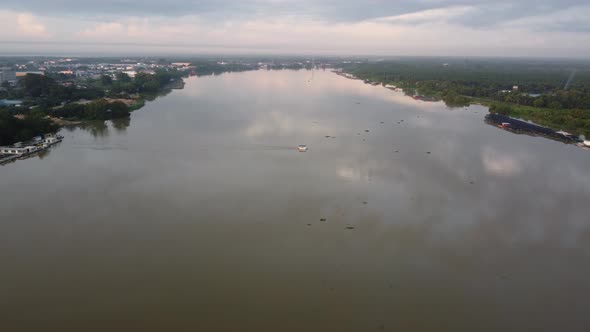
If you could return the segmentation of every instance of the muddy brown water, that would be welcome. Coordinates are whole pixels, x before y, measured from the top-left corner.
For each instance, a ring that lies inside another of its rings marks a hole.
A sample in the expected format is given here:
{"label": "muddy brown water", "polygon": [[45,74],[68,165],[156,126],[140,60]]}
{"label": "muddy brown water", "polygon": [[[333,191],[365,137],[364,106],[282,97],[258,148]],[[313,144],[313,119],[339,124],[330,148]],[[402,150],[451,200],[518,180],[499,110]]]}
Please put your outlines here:
{"label": "muddy brown water", "polygon": [[[590,331],[590,152],[546,139],[512,134],[484,124],[484,107],[451,109],[442,104],[417,101],[389,90],[324,72],[297,71],[258,71],[188,79],[185,88],[154,100],[126,121],[61,130],[66,140],[43,155],[0,167],[0,323],[3,331]],[[307,144],[309,152],[296,152],[297,144]]]}

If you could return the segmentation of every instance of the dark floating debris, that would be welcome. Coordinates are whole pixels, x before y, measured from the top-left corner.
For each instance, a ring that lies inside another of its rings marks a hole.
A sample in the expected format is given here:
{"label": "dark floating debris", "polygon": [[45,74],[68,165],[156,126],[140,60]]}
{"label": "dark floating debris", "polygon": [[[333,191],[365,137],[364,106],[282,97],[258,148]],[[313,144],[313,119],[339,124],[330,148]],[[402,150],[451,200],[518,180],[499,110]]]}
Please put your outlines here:
{"label": "dark floating debris", "polygon": [[307,224],[307,226],[312,226],[312,224]]}
{"label": "dark floating debris", "polygon": [[384,122],[379,122],[382,124],[384,124]]}
{"label": "dark floating debris", "polygon": [[367,133],[371,131],[367,129],[367,130],[364,131],[367,132]]}
{"label": "dark floating debris", "polygon": [[326,218],[322,218],[321,217],[320,221],[324,222],[328,220]]}
{"label": "dark floating debris", "polygon": [[428,150],[427,154],[431,154],[430,150],[429,152]]}
{"label": "dark floating debris", "polygon": [[332,136],[325,136],[325,138],[330,138]]}
{"label": "dark floating debris", "polygon": [[352,226],[351,226],[347,226],[346,229],[348,230],[352,230],[356,228]]}
{"label": "dark floating debris", "polygon": [[365,202],[362,203],[365,205],[367,205],[369,203],[365,201]]}
{"label": "dark floating debris", "polygon": [[399,153],[398,149],[397,151],[396,149],[395,153]]}
{"label": "dark floating debris", "polygon": [[476,183],[473,181],[468,182],[472,185]]}

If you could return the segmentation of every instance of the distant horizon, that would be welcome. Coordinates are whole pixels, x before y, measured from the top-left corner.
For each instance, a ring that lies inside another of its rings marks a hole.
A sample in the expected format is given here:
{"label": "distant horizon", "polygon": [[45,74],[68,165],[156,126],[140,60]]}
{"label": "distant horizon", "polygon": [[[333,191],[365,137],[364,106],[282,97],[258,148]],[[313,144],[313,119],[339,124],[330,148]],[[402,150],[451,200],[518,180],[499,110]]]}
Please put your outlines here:
{"label": "distant horizon", "polygon": [[541,61],[545,60],[552,61],[590,61],[590,56],[586,57],[533,56],[494,56],[472,55],[452,55],[388,54],[329,54],[307,53],[227,53],[209,52],[203,51],[204,52],[182,53],[164,53],[150,52],[134,53],[130,52],[126,53],[103,53],[99,52],[77,53],[27,53],[13,52],[15,53],[0,52],[0,58],[15,57],[29,57],[68,58],[121,58],[130,57],[153,58],[221,58],[231,59],[246,58],[263,58],[267,57],[284,58],[321,58],[334,59],[341,58],[346,59],[363,60],[367,59],[373,61],[382,60],[386,61],[405,58],[444,59],[450,59],[505,60],[536,60]]}

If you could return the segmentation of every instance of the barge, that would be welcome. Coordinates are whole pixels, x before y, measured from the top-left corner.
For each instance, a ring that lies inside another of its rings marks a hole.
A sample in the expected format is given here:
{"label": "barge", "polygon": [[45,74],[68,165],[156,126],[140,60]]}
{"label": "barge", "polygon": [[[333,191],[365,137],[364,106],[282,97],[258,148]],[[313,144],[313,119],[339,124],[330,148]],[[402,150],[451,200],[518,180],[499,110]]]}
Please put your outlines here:
{"label": "barge", "polygon": [[534,136],[541,136],[568,144],[575,144],[584,143],[577,137],[564,131],[556,131],[546,127],[541,126],[528,122],[500,114],[494,113],[488,113],[485,118],[485,122],[489,124],[514,133],[521,134],[526,134]]}

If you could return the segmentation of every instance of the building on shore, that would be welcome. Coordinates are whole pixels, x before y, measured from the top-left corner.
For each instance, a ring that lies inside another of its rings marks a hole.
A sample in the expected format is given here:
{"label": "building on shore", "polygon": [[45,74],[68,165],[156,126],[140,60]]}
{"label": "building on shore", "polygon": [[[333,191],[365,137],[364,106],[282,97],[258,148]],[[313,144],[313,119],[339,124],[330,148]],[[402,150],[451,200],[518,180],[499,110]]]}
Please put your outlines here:
{"label": "building on shore", "polygon": [[190,67],[191,65],[191,63],[179,62],[177,63],[172,63],[170,64],[174,67],[181,68],[186,67]]}

